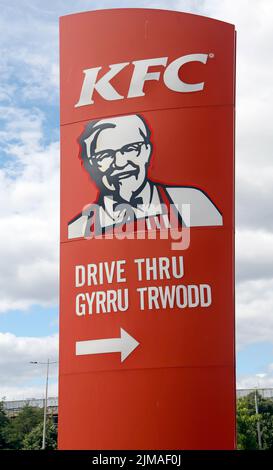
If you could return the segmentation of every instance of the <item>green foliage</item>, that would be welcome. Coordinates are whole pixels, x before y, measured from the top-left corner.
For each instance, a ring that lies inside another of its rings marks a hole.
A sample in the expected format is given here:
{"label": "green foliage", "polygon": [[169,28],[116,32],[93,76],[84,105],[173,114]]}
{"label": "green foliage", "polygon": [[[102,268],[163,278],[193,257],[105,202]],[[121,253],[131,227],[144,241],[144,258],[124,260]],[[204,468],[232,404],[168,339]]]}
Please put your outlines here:
{"label": "green foliage", "polygon": [[[3,402],[0,402],[0,450],[5,449],[23,449],[40,450],[42,446],[43,424],[43,409],[33,407],[26,405],[18,414],[15,418],[9,418],[5,411]],[[57,449],[57,429],[51,418],[47,419],[46,436],[46,449]]]}
{"label": "green foliage", "polygon": [[5,411],[4,406],[4,404],[1,400],[0,405],[0,450],[5,449],[6,449],[8,445],[6,440],[5,431],[5,430],[8,425],[10,420],[9,419]]}
{"label": "green foliage", "polygon": [[[273,450],[273,403],[272,399],[265,399],[259,394],[257,394],[259,414],[256,414],[255,405],[255,391],[246,396],[237,400],[237,445],[238,449],[258,449],[257,428],[257,422],[259,419],[261,432],[262,448]],[[43,410],[38,408],[27,406],[24,407],[15,418],[9,418],[5,411],[3,402],[0,401],[0,450],[5,449],[17,449],[40,450],[42,446],[43,422]],[[47,419],[46,444],[46,449],[57,449],[57,430],[51,418]]]}
{"label": "green foliage", "polygon": [[6,440],[10,449],[22,449],[24,437],[31,432],[37,425],[43,421],[43,410],[26,405],[19,413],[15,418],[11,419],[6,427],[4,432]]}
{"label": "green foliage", "polygon": [[261,437],[263,449],[273,449],[273,400],[263,398],[260,394],[257,394],[258,408],[259,414],[256,414],[255,405],[255,392],[252,392],[246,396],[237,400],[237,443],[238,449],[258,449],[257,424],[258,420],[260,423]]}
{"label": "green foliage", "polygon": [[[43,427],[43,423],[39,423],[30,433],[26,435],[23,441],[23,450],[40,450],[42,446]],[[52,420],[48,418],[46,428],[46,449],[55,450],[57,447],[57,430],[55,425]]]}
{"label": "green foliage", "polygon": [[253,410],[249,409],[249,404],[247,398],[240,398],[237,402],[237,447],[239,450],[248,449],[258,449],[257,438],[256,424],[257,420],[255,414],[253,414]]}

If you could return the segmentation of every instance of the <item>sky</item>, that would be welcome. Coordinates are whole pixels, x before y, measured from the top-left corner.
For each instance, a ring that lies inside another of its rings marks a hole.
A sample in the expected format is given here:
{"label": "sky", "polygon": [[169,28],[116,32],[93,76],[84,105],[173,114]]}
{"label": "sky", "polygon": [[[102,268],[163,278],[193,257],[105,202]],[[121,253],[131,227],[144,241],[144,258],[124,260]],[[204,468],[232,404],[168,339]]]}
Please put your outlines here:
{"label": "sky", "polygon": [[[273,0],[190,0],[140,1],[26,0],[0,0],[0,208],[0,399],[4,397],[8,400],[44,397],[45,364],[30,364],[30,361],[46,362],[48,358],[53,362],[58,361],[58,301],[59,199],[59,113],[58,18],[63,15],[104,8],[138,7],[168,9],[203,15],[235,24],[237,32],[237,92],[236,131],[236,312],[237,388],[273,387],[273,158],[272,154],[273,146],[273,62],[271,58],[273,50]],[[58,396],[57,363],[50,366],[49,396]]]}

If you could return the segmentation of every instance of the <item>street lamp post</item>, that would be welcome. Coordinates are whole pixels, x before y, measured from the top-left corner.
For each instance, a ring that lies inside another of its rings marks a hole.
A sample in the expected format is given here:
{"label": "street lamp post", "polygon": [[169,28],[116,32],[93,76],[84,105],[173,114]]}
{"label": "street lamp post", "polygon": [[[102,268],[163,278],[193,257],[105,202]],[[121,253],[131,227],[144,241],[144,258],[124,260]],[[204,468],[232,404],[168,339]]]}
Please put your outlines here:
{"label": "street lamp post", "polygon": [[258,446],[261,451],[262,448],[262,432],[261,427],[259,414],[258,395],[258,390],[260,390],[260,379],[262,379],[267,375],[264,373],[258,373],[257,375],[256,373],[257,381],[257,386],[255,389],[255,410],[257,418],[257,430],[258,442]]}
{"label": "street lamp post", "polygon": [[258,446],[261,451],[262,448],[261,431],[260,422],[259,413],[258,402],[257,391],[257,387],[255,390],[255,410],[257,418],[257,430],[258,442]]}
{"label": "street lamp post", "polygon": [[44,413],[43,430],[42,446],[42,450],[46,449],[45,448],[46,427],[46,421],[47,407],[48,389],[48,380],[49,364],[49,360],[48,358],[47,364],[46,381],[46,387],[45,400]]}
{"label": "street lamp post", "polygon": [[48,383],[49,369],[49,365],[52,364],[56,364],[57,362],[58,361],[54,361],[50,362],[48,358],[47,362],[30,361],[31,364],[45,364],[47,365],[46,374],[46,385],[45,390],[44,409],[43,428],[42,447],[43,448],[40,449],[45,450],[46,444],[46,425],[47,409],[48,389]]}

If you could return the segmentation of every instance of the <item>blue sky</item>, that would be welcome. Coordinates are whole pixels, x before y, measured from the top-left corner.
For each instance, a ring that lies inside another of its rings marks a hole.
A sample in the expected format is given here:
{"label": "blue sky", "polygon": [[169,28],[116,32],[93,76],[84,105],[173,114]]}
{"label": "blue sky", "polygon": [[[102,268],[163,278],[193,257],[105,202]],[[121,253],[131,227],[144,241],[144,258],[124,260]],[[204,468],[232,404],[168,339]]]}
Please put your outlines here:
{"label": "blue sky", "polygon": [[[0,230],[0,257],[1,261],[0,296],[0,396],[12,399],[44,396],[44,367],[29,365],[30,360],[45,362],[49,358],[53,361],[58,360],[58,261],[59,221],[59,117],[58,20],[61,15],[100,8],[139,7],[171,9],[208,16],[235,24],[238,34],[237,72],[236,187],[236,255],[237,277],[236,303],[237,321],[237,383],[240,388],[259,386],[273,387],[273,220],[272,208],[273,194],[272,128],[273,116],[272,95],[273,65],[271,60],[273,39],[273,6],[271,1],[226,0],[113,1],[53,0],[12,0],[8,2],[0,0],[1,15],[0,60],[0,201],[1,207]],[[57,395],[57,367],[53,364],[50,375],[50,396]]]}

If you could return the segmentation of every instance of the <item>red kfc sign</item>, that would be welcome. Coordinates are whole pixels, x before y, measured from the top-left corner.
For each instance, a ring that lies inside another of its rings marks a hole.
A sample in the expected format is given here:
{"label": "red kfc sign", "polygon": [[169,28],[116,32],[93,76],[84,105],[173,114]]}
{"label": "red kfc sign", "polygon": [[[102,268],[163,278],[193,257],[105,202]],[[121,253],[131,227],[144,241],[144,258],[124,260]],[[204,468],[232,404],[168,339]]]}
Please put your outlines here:
{"label": "red kfc sign", "polygon": [[78,14],[61,18],[61,236],[59,449],[233,449],[235,444],[234,298],[234,95],[235,30],[232,25],[198,16],[161,10],[121,9]]}

